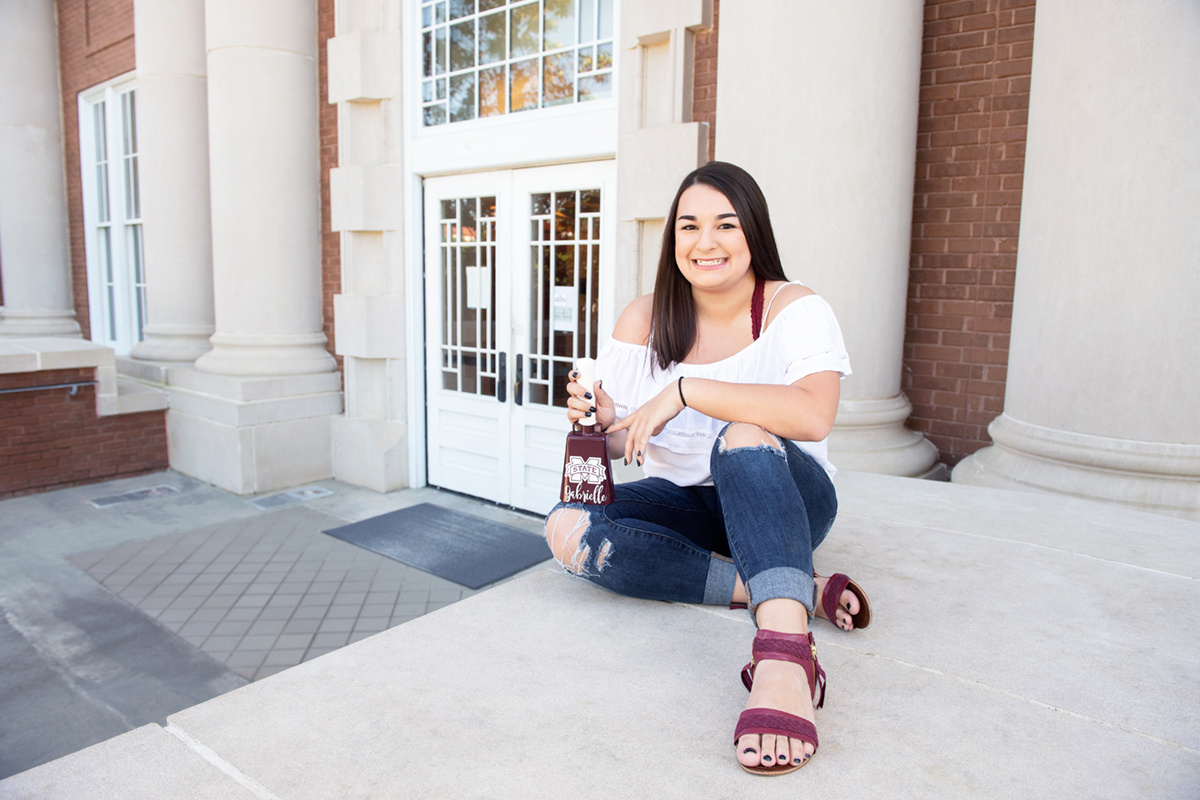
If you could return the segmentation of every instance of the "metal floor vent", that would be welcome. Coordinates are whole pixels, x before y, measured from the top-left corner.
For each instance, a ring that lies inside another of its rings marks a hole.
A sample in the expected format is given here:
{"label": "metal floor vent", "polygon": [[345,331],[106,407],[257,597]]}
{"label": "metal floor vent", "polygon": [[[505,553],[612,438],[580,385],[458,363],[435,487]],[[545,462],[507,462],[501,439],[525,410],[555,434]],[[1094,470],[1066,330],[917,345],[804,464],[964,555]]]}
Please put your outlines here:
{"label": "metal floor vent", "polygon": [[102,497],[89,500],[90,504],[97,508],[105,508],[123,503],[142,500],[151,497],[156,497],[179,492],[177,487],[166,485],[156,486],[129,492]]}
{"label": "metal floor vent", "polygon": [[262,510],[266,510],[331,495],[333,491],[317,486],[308,486],[286,492],[263,497],[250,501],[250,504]]}

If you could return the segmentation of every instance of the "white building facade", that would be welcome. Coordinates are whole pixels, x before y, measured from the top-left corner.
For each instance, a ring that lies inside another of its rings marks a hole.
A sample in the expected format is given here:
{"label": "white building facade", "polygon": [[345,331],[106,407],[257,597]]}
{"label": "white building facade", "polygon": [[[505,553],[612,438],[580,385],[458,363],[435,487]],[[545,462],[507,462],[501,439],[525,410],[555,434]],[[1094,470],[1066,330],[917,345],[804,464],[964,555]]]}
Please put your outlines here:
{"label": "white building facade", "polygon": [[[384,492],[430,484],[539,513],[554,504],[562,462],[564,378],[575,358],[596,355],[628,301],[651,290],[665,211],[682,176],[714,156],[746,167],[764,186],[788,273],[830,299],[844,330],[856,371],[845,383],[830,456],[839,467],[917,477],[945,477],[937,446],[905,425],[913,408],[902,390],[916,157],[930,4],[917,0],[852,5],[778,0],[721,0],[674,0],[335,0],[333,36],[326,41],[327,89],[321,93],[320,4],[309,0],[183,0],[170,4],[135,0],[136,70],[79,93],[80,163],[87,248],[90,338],[114,348],[121,373],[166,395],[170,466],[239,494],[258,494],[331,477]],[[994,445],[961,462],[953,480],[1095,497],[1171,514],[1200,518],[1200,415],[1191,412],[1200,372],[1196,226],[1186,223],[1200,207],[1200,157],[1186,138],[1200,115],[1200,14],[1189,0],[1157,0],[1134,14],[1115,0],[1067,0],[1039,7],[1006,411],[993,426]],[[0,155],[1,334],[79,336],[72,309],[60,162],[27,159],[22,130],[54,130],[53,113],[12,100]],[[697,43],[718,26],[716,117],[695,114]],[[3,13],[40,32],[21,46],[56,53],[52,0],[14,0]],[[340,285],[332,294],[332,349],[321,240],[325,207],[340,244]],[[337,105],[336,167],[321,173],[321,104]],[[37,81],[44,96],[54,80],[31,61],[6,71],[7,98]],[[1120,69],[1066,31],[1082,25],[1090,37],[1129,51]],[[35,209],[22,169],[50,188]],[[1067,62],[1095,79],[1074,83]]]}

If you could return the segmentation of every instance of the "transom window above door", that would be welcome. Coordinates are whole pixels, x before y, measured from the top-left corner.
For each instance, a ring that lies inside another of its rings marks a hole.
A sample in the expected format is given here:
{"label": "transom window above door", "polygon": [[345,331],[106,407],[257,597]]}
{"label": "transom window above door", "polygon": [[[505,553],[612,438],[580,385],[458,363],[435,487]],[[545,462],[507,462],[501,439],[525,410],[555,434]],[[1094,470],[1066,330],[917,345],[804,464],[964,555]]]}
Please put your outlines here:
{"label": "transom window above door", "polygon": [[423,126],[433,126],[548,107],[610,98],[613,92],[614,0],[438,0],[421,4],[422,90]]}

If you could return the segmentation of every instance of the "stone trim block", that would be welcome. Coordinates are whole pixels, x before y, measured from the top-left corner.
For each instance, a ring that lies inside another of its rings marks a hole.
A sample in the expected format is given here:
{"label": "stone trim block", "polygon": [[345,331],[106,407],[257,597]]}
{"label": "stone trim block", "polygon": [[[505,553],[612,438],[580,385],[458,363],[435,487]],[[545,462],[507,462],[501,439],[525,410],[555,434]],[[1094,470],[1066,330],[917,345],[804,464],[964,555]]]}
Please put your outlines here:
{"label": "stone trim block", "polygon": [[356,165],[330,169],[331,217],[331,230],[336,231],[380,231],[399,230],[403,225],[404,168],[399,165]]}
{"label": "stone trim block", "polygon": [[328,69],[328,102],[332,104],[340,102],[370,102],[400,96],[400,70],[401,34],[399,30],[372,30],[347,33],[329,39],[327,43]]}

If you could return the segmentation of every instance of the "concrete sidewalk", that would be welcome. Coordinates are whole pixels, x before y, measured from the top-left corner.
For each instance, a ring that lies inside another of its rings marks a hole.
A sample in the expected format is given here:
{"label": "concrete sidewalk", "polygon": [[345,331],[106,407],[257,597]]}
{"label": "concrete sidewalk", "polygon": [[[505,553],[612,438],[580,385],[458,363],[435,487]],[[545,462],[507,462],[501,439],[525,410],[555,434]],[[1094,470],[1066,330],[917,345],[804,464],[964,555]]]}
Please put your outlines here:
{"label": "concrete sidewalk", "polygon": [[626,600],[546,568],[171,716],[165,728],[153,724],[0,782],[2,798],[149,797],[263,798],[506,797],[998,797],[1195,797],[1200,795],[1200,651],[1190,638],[1200,621],[1200,524],[1077,500],[843,472],[837,477],[842,514],[817,556],[817,570],[849,572],[872,595],[872,627],[848,635],[819,620],[814,628],[830,688],[825,708],[816,714],[821,747],[812,764],[794,775],[768,780],[746,775],[732,759],[732,730],[746,696],[736,674],[747,657],[753,630],[744,612]]}

